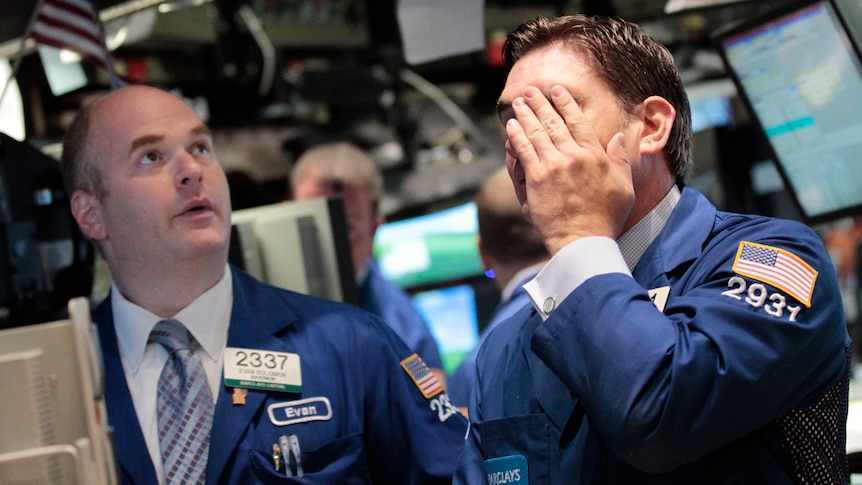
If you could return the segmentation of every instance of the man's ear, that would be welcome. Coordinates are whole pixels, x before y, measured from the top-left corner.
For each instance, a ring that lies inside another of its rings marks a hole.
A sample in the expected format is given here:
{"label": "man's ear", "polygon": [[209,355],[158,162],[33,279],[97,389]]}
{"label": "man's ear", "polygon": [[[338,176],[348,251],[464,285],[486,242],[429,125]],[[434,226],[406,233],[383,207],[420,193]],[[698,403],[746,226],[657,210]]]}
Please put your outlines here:
{"label": "man's ear", "polygon": [[482,239],[481,236],[476,235],[476,241],[481,261],[483,265],[483,268],[485,271],[492,270],[494,265],[492,260],[488,254]]}
{"label": "man's ear", "polygon": [[107,236],[107,232],[103,222],[102,204],[97,197],[85,191],[78,189],[72,195],[70,204],[72,214],[83,234],[90,239],[96,241],[105,239]]}
{"label": "man's ear", "polygon": [[386,222],[386,218],[382,215],[375,215],[374,218],[373,223],[372,238],[376,235],[376,231]]}
{"label": "man's ear", "polygon": [[676,112],[673,106],[665,99],[659,96],[649,96],[642,104],[642,112],[643,130],[640,142],[640,153],[643,155],[653,155],[658,153],[664,149],[667,143],[676,116]]}

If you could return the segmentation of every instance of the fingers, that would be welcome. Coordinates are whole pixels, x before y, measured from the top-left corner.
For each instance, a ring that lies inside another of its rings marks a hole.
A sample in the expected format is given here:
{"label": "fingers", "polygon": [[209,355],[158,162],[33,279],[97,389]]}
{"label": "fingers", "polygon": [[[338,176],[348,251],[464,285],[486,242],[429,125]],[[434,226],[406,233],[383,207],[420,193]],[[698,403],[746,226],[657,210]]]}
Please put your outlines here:
{"label": "fingers", "polygon": [[522,97],[516,98],[512,103],[513,117],[507,123],[507,133],[515,151],[529,163],[533,160],[547,161],[547,154],[562,152],[572,154],[583,148],[591,150],[599,148],[600,144],[593,127],[586,119],[580,107],[568,91],[561,86],[554,86],[547,97],[537,88],[530,86],[525,89]]}
{"label": "fingers", "polygon": [[551,100],[565,126],[562,134],[554,137],[560,146],[566,142],[573,140],[578,146],[585,147],[595,146],[599,144],[595,131],[592,125],[588,123],[581,108],[569,92],[562,86],[556,85],[551,88],[550,93]]}
{"label": "fingers", "polygon": [[531,86],[524,89],[523,103],[514,103],[513,107],[517,118],[523,125],[529,138],[536,144],[539,150],[554,147],[558,149],[564,148],[566,144],[570,143],[572,138],[564,119],[551,102],[539,89]]}
{"label": "fingers", "polygon": [[533,143],[527,135],[521,123],[515,118],[510,118],[507,122],[505,127],[507,136],[507,150],[512,158],[530,163],[538,160],[538,155],[534,147]]}
{"label": "fingers", "polygon": [[[603,113],[591,113],[592,117],[586,116],[577,102],[565,88],[554,85],[546,96],[536,87],[525,87],[522,96],[511,100],[511,118],[506,122],[507,140],[507,163],[521,201],[526,216],[542,235],[548,248],[559,248],[575,239],[589,235],[617,237],[624,226],[634,200],[634,194],[631,167],[624,133],[615,133],[603,146],[595,125],[595,118]],[[611,122],[601,126],[613,129]]]}
{"label": "fingers", "polygon": [[[619,184],[616,188],[620,193],[621,200],[623,200],[622,207],[627,207],[624,213],[626,217],[619,217],[616,219],[618,223],[623,224],[627,217],[634,202],[635,197],[634,182],[632,178],[631,167],[631,161],[626,151],[626,141],[625,136],[622,132],[618,132],[610,140],[607,147],[607,153],[613,170],[617,173]],[[621,233],[623,226],[617,228],[617,236]]]}
{"label": "fingers", "polygon": [[607,147],[606,152],[611,162],[612,167],[616,169],[622,178],[621,180],[627,181],[627,189],[633,197],[634,190],[631,172],[631,162],[626,151],[626,143],[625,136],[622,132],[618,132],[610,140]]}
{"label": "fingers", "polygon": [[507,138],[512,151],[511,155],[521,161],[524,166],[535,167],[543,163],[551,162],[560,155],[560,147],[571,143],[571,136],[567,132],[566,123],[547,98],[536,87],[529,87],[524,91],[524,95],[513,100],[512,109],[514,116],[507,121],[506,126]]}
{"label": "fingers", "polygon": [[618,132],[613,136],[609,142],[606,150],[609,157],[616,162],[624,162],[627,166],[629,162],[625,148],[626,141],[623,132]]}

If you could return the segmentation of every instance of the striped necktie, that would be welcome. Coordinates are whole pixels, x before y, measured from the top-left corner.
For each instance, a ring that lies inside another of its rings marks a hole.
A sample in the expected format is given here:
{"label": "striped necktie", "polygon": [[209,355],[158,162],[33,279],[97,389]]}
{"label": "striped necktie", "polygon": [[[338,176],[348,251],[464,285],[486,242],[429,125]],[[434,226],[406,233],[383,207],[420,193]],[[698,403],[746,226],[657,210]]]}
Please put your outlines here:
{"label": "striped necktie", "polygon": [[160,445],[165,476],[167,484],[204,484],[214,410],[212,394],[200,358],[191,351],[189,331],[179,322],[174,320],[164,320],[157,323],[150,335],[149,341],[161,344],[170,354],[158,381],[157,412]]}

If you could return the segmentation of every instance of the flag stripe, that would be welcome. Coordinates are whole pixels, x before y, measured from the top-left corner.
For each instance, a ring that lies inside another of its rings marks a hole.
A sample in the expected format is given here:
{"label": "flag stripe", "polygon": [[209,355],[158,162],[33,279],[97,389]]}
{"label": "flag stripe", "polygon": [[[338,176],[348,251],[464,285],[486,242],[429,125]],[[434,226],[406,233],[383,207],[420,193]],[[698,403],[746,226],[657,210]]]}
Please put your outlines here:
{"label": "flag stripe", "polygon": [[94,5],[88,0],[44,0],[28,35],[33,38],[35,42],[59,48],[71,50],[80,54],[83,58],[100,65],[107,70],[113,86],[121,86],[127,83],[118,76],[111,61],[110,55],[105,45],[101,23]]}
{"label": "flag stripe", "polygon": [[787,258],[784,258],[780,254],[775,266],[771,267],[748,261],[740,260],[739,265],[740,268],[761,274],[765,276],[774,275],[778,277],[788,285],[803,293],[808,291],[807,290],[813,282],[811,275],[804,275],[798,268],[794,267],[792,262],[782,261]]}
{"label": "flag stripe", "polygon": [[99,42],[101,34],[97,21],[92,15],[83,15],[77,12],[72,13],[62,9],[55,8],[53,4],[46,4],[45,8],[40,12],[37,25],[42,24],[56,28],[69,31],[75,34],[88,39],[95,43]]}
{"label": "flag stripe", "polygon": [[51,46],[73,50],[107,67],[107,57],[102,40],[100,25],[90,5],[72,0],[45,0],[32,30],[34,40]]}
{"label": "flag stripe", "polygon": [[99,27],[100,21],[93,7],[89,2],[72,0],[45,0],[42,9],[39,14],[42,18],[51,18],[62,22],[64,21],[77,26],[82,30],[91,32],[94,35],[98,35],[100,31]]}
{"label": "flag stripe", "polygon": [[808,290],[810,283],[807,284],[791,278],[781,271],[773,268],[765,267],[756,263],[746,263],[741,260],[737,269],[748,272],[753,276],[773,280],[777,283],[781,283],[787,290],[795,294],[807,296]]}
{"label": "flag stripe", "polygon": [[782,249],[748,242],[741,242],[740,244],[733,270],[738,273],[769,284],[783,290],[807,306],[810,306],[814,286],[818,273],[801,259],[789,252]]}
{"label": "flag stripe", "polygon": [[[100,47],[86,42],[82,42],[82,39],[63,31],[57,31],[44,34],[41,32],[36,32],[32,35],[33,39],[40,43],[63,49],[68,48],[77,52],[86,58],[103,66],[107,66],[105,55]],[[74,43],[74,48],[70,47]]]}
{"label": "flag stripe", "polygon": [[92,0],[44,0],[43,5],[54,5],[55,8],[61,9],[73,14],[84,17],[89,17],[98,22],[98,18],[95,14],[95,9]]}

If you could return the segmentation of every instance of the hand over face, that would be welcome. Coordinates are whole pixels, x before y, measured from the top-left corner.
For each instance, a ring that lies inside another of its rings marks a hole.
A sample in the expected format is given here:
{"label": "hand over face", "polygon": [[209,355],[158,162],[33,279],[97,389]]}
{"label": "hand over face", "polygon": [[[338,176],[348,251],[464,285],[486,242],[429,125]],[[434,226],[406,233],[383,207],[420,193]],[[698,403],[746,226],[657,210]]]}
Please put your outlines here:
{"label": "hand over face", "polygon": [[[570,93],[561,86],[551,87],[549,100],[537,87],[529,86],[523,90],[523,96],[512,101],[512,117],[506,123],[507,140],[506,145],[508,167],[524,207],[525,214],[542,236],[549,251],[554,254],[565,245],[581,237],[604,236],[616,239],[620,234],[629,216],[635,197],[629,156],[625,149],[626,141],[623,132],[613,134],[605,147],[601,142],[593,121],[586,116]],[[618,109],[598,115],[620,119],[613,126],[621,127],[622,119]]]}

